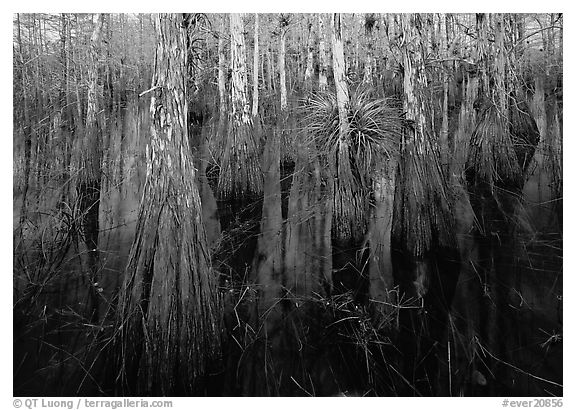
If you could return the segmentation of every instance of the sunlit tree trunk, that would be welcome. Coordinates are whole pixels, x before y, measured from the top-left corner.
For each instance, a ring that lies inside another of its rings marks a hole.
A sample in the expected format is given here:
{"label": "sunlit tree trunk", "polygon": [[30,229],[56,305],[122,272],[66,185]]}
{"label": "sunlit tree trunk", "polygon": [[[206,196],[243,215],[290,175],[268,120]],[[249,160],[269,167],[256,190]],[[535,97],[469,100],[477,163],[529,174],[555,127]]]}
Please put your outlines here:
{"label": "sunlit tree trunk", "polygon": [[220,342],[220,314],[216,280],[209,266],[210,260],[202,218],[201,206],[197,185],[197,176],[190,151],[187,122],[187,92],[186,88],[187,54],[185,35],[181,15],[156,15],[156,60],[150,109],[152,123],[150,129],[151,137],[146,149],[146,181],[139,211],[138,222],[120,298],[117,321],[120,333],[119,366],[120,392],[125,395],[157,395],[202,394],[202,380],[219,356]]}
{"label": "sunlit tree trunk", "polygon": [[248,99],[247,67],[246,48],[243,31],[242,14],[230,14],[231,50],[231,110],[229,110],[229,129],[218,186],[219,192],[223,198],[239,198],[243,196],[262,192],[262,179],[255,138],[252,131],[253,126]]}
{"label": "sunlit tree trunk", "polygon": [[370,85],[373,85],[373,77],[374,65],[373,58],[374,60],[373,51],[374,44],[373,33],[373,29],[376,22],[376,16],[372,13],[370,14],[366,14],[364,18],[364,30],[366,38],[366,49],[367,47],[364,69],[363,79],[363,83]]}
{"label": "sunlit tree trunk", "polygon": [[[331,22],[332,24],[332,44],[333,64],[334,78],[336,89],[338,111],[339,115],[340,133],[339,138],[340,142],[340,146],[347,144],[348,122],[347,108],[349,103],[349,93],[345,75],[346,71],[343,46],[342,37],[341,15],[337,13],[333,13]],[[347,155],[347,146],[344,153],[341,155]]]}
{"label": "sunlit tree trunk", "polygon": [[[82,71],[77,68],[74,70],[75,76],[74,82],[75,88],[76,104],[77,125],[76,130],[79,135],[82,132],[81,129],[84,125],[84,120],[82,106],[82,101],[80,91],[80,85],[83,81]],[[78,61],[79,56],[78,54],[78,50],[80,47],[80,39],[76,37],[76,47],[72,46],[73,53],[72,57],[72,61]],[[75,14],[75,26],[79,27],[80,25],[78,17],[78,14]]]}
{"label": "sunlit tree trunk", "polygon": [[259,93],[259,66],[258,62],[259,58],[259,33],[258,35],[259,27],[259,18],[257,13],[255,14],[254,41],[254,46],[253,69],[253,90],[252,113],[253,118],[258,115]]}
{"label": "sunlit tree trunk", "polygon": [[273,79],[274,77],[274,67],[273,63],[271,46],[269,46],[269,47],[266,54],[267,64],[267,73],[268,91],[273,92],[275,88]]}
{"label": "sunlit tree trunk", "polygon": [[286,77],[286,66],[285,59],[286,51],[287,17],[281,15],[279,23],[280,28],[279,37],[279,50],[278,65],[280,80],[280,110],[287,110],[287,100]]}
{"label": "sunlit tree trunk", "polygon": [[348,112],[349,98],[349,91],[345,76],[346,71],[342,37],[341,15],[333,12],[331,20],[332,59],[339,121],[339,132],[337,146],[333,163],[337,164],[335,171],[335,198],[334,209],[335,217],[342,221],[333,223],[333,236],[345,238],[350,236],[356,222],[352,216],[355,202],[352,197],[354,189],[348,182],[352,173],[350,161],[350,144]]}
{"label": "sunlit tree trunk", "polygon": [[[260,127],[254,127],[248,96],[247,62],[242,15],[230,13],[231,55],[230,107],[228,113],[228,131],[225,138],[216,193],[219,200],[219,214],[222,231],[231,231],[227,245],[232,247],[227,257],[227,272],[237,280],[245,277],[251,266],[259,230],[258,222],[261,214],[261,206],[252,206],[262,197],[263,179],[260,161]],[[238,224],[247,224],[250,228],[236,229]]]}
{"label": "sunlit tree trunk", "polygon": [[326,51],[326,47],[324,29],[324,25],[323,16],[320,12],[318,15],[318,27],[319,49],[319,89],[322,90],[326,89],[327,85],[327,73],[328,61]]}
{"label": "sunlit tree trunk", "polygon": [[350,99],[348,86],[345,74],[346,69],[343,45],[341,14],[333,13],[331,20],[331,30],[332,58],[338,115],[339,131],[335,148],[329,155],[330,168],[333,179],[333,195],[332,248],[333,269],[335,273],[333,280],[335,289],[338,293],[352,287],[356,295],[358,288],[354,283],[359,283],[366,265],[367,249],[362,246],[367,232],[367,191],[371,188],[364,185],[368,183],[358,176],[358,164],[354,161],[357,157],[352,153],[350,148],[351,140],[348,115]]}
{"label": "sunlit tree trunk", "polygon": [[310,16],[308,17],[307,24],[307,29],[308,33],[307,38],[307,44],[306,46],[307,50],[306,67],[304,77],[304,83],[306,88],[311,87],[312,83],[313,70],[314,58],[313,23]]}
{"label": "sunlit tree trunk", "polygon": [[217,138],[224,140],[224,130],[227,114],[228,116],[227,107],[226,84],[226,60],[224,44],[224,28],[226,19],[223,17],[221,31],[218,35],[218,78],[219,104],[219,111],[218,134]]}

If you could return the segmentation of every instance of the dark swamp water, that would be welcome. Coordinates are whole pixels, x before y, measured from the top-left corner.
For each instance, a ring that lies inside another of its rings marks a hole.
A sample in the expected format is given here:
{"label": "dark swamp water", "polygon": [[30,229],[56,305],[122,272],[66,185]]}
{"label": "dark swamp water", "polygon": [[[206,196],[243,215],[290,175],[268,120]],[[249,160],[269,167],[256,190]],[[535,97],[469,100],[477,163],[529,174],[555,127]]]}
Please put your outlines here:
{"label": "dark swamp water", "polygon": [[[237,243],[224,237],[215,199],[205,169],[211,164],[204,145],[195,143],[196,161],[205,228],[219,273],[224,306],[223,359],[207,382],[202,394],[219,395],[404,395],[433,394],[459,396],[561,396],[563,383],[562,236],[561,204],[553,200],[547,170],[537,169],[524,184],[521,200],[507,192],[498,192],[498,205],[473,196],[463,186],[465,179],[454,177],[459,258],[459,276],[446,324],[426,331],[437,335],[431,343],[409,347],[418,332],[413,329],[395,332],[403,310],[413,309],[416,318],[423,310],[394,298],[389,242],[380,225],[388,198],[377,198],[371,229],[372,247],[359,261],[369,267],[354,304],[345,298],[323,298],[325,274],[359,256],[342,245],[340,257],[331,261],[330,226],[316,192],[302,189],[315,175],[304,161],[276,167],[273,146],[264,150],[265,184],[261,215],[255,210],[257,225],[243,231],[260,233]],[[114,395],[108,349],[113,319],[92,325],[83,315],[89,287],[78,255],[86,251],[61,235],[65,224],[56,204],[64,186],[60,179],[47,177],[43,183],[29,187],[37,212],[31,212],[22,232],[23,241],[15,241],[14,260],[14,396],[58,395]],[[122,116],[110,123],[105,138],[105,176],[101,195],[99,249],[102,266],[98,285],[100,317],[111,318],[135,231],[140,196],[145,176],[145,148],[149,122],[147,104],[129,105]],[[411,361],[415,369],[431,359],[435,374],[416,387],[401,368]],[[226,266],[243,262],[248,266],[256,259],[255,269],[240,280]],[[14,227],[20,219],[21,192],[14,191]],[[262,132],[269,135],[297,126],[294,120],[281,127],[265,127]],[[197,142],[211,132],[209,125],[194,130]],[[228,261],[229,249],[241,247],[240,261]],[[333,282],[356,281],[337,271]],[[260,328],[249,327],[254,316],[260,317]],[[45,277],[34,277],[35,272],[48,272]],[[234,209],[229,222],[234,227]],[[257,288],[261,299],[256,307]]]}

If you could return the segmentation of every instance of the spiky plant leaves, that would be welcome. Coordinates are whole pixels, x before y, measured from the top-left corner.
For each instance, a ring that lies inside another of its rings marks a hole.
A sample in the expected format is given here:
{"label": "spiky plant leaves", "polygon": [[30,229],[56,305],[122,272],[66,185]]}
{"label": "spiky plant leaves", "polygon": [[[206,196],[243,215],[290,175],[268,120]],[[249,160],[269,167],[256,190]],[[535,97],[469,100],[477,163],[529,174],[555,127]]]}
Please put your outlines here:
{"label": "spiky plant leaves", "polygon": [[322,154],[333,168],[332,172],[334,179],[334,196],[333,235],[340,239],[360,239],[366,231],[373,172],[377,164],[387,161],[398,152],[398,145],[401,133],[401,120],[398,112],[394,107],[390,100],[382,98],[372,98],[369,88],[359,87],[351,93],[347,110],[348,127],[346,136],[340,138],[340,122],[336,97],[333,92],[321,91],[312,94],[304,104],[306,129],[309,134],[309,143]]}

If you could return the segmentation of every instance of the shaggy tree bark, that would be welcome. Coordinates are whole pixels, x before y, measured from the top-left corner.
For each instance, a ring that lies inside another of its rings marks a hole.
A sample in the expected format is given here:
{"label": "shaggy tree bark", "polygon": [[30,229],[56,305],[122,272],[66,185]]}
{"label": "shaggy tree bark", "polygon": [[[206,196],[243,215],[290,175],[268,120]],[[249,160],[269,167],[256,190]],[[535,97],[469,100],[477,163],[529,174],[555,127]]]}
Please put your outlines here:
{"label": "shaggy tree bark", "polygon": [[[342,239],[352,239],[356,232],[363,229],[357,225],[358,217],[362,219],[362,206],[356,202],[359,198],[355,197],[357,189],[350,162],[350,143],[348,113],[349,93],[345,75],[346,71],[342,38],[341,16],[337,13],[333,13],[331,21],[331,33],[334,79],[336,90],[336,98],[339,121],[339,131],[337,144],[333,161],[335,165],[334,210],[333,236]],[[361,239],[356,236],[355,240]]]}
{"label": "shaggy tree bark", "polygon": [[257,145],[252,131],[253,126],[248,99],[247,67],[246,48],[243,31],[242,14],[230,14],[231,50],[231,108],[226,142],[218,185],[218,191],[223,198],[237,198],[254,193],[259,194],[262,190],[262,176],[258,158]]}
{"label": "shaggy tree bark", "polygon": [[259,36],[258,32],[259,28],[259,20],[258,13],[255,14],[254,41],[254,45],[253,68],[253,91],[252,112],[252,116],[255,117],[258,115],[259,93],[259,72],[258,68],[259,52]]}
{"label": "shaggy tree bark", "polygon": [[348,86],[346,80],[346,70],[342,38],[342,26],[340,14],[334,13],[331,20],[332,26],[332,44],[333,64],[334,78],[336,89],[337,100],[340,123],[340,138],[341,140],[345,139],[348,129],[347,107],[349,102],[349,95]]}
{"label": "shaggy tree bark", "polygon": [[[228,115],[226,89],[226,59],[224,45],[224,28],[226,19],[223,17],[221,31],[218,35],[218,79],[217,77],[219,96],[219,117],[217,138],[222,141],[225,139],[224,130],[226,119]],[[215,149],[219,152],[222,149]]]}
{"label": "shaggy tree bark", "polygon": [[304,82],[305,88],[311,88],[312,83],[314,56],[313,25],[311,17],[308,17],[307,24],[308,33],[307,40],[307,47],[306,45],[307,50],[306,67],[304,77]]}
{"label": "shaggy tree bark", "polygon": [[153,91],[150,107],[151,121],[151,138],[146,150],[146,181],[140,207],[137,227],[119,303],[117,322],[120,333],[120,392],[124,395],[163,395],[198,394],[201,379],[219,356],[220,342],[220,317],[217,284],[209,265],[210,257],[207,247],[194,166],[190,152],[187,122],[186,74],[187,70],[187,49],[180,15],[156,15],[156,33],[157,37]]}
{"label": "shaggy tree bark", "polygon": [[222,31],[218,35],[218,93],[220,105],[220,118],[224,118],[224,116],[227,110],[226,103],[226,56],[224,53],[224,24],[222,24]]}
{"label": "shaggy tree bark", "polygon": [[326,89],[327,85],[327,68],[328,64],[327,60],[326,47],[324,33],[324,27],[323,16],[320,12],[318,15],[318,28],[319,50],[319,89],[322,90]]}
{"label": "shaggy tree bark", "polygon": [[408,309],[400,313],[401,338],[406,360],[404,364],[406,375],[420,393],[425,395],[433,393],[438,365],[433,349],[439,349],[449,309],[454,293],[459,271],[453,218],[446,183],[441,173],[438,151],[432,147],[433,129],[429,122],[430,116],[429,100],[425,93],[428,88],[428,81],[425,66],[423,41],[421,29],[424,23],[419,15],[402,14],[401,19],[402,38],[401,48],[404,79],[404,108],[407,122],[404,133],[398,175],[403,177],[402,183],[396,184],[392,237],[394,275],[403,299],[412,301],[426,308],[426,314],[418,315],[416,311]]}
{"label": "shaggy tree bark", "polygon": [[279,24],[280,28],[279,39],[279,57],[278,64],[280,79],[280,109],[283,111],[287,109],[287,100],[286,77],[285,57],[286,53],[286,35],[288,23],[288,17],[281,14]]}
{"label": "shaggy tree bark", "polygon": [[[449,147],[448,134],[449,130],[448,115],[449,82],[449,69],[448,62],[442,63],[442,70],[441,75],[443,91],[442,102],[442,119],[439,142],[440,148],[440,160],[445,174],[447,174],[450,161],[449,160]],[[439,18],[441,53],[441,59],[448,59],[448,18],[449,18],[447,14],[441,14]]]}
{"label": "shaggy tree bark", "polygon": [[366,38],[366,57],[365,61],[363,78],[362,82],[370,86],[374,85],[373,84],[373,77],[374,65],[373,58],[374,60],[373,52],[374,42],[373,29],[376,22],[376,18],[375,14],[371,13],[365,15],[364,20],[364,26]]}
{"label": "shaggy tree bark", "polygon": [[272,56],[272,48],[270,44],[269,46],[266,53],[267,67],[267,75],[268,91],[272,92],[275,90],[274,79],[273,81],[275,69],[274,68]]}

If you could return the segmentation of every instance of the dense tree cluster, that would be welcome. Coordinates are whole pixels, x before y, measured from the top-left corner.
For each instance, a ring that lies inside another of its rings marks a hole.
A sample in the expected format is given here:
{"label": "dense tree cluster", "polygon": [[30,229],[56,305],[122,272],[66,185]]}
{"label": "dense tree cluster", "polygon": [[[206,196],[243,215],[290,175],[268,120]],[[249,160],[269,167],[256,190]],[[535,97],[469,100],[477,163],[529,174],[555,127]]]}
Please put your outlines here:
{"label": "dense tree cluster", "polygon": [[[75,393],[162,394],[328,395],[351,389],[376,394],[498,394],[509,391],[500,363],[514,359],[494,335],[520,313],[510,310],[510,294],[498,290],[507,266],[520,266],[514,252],[524,235],[532,235],[523,251],[539,242],[533,238],[562,231],[562,126],[563,14],[224,14],[14,14],[14,104],[15,317],[21,325],[14,333],[34,332],[41,351],[54,325],[59,367],[48,378],[52,384],[70,374],[82,374]],[[451,311],[472,292],[484,292],[482,306],[505,313],[486,322],[467,306],[468,325],[455,324]],[[65,326],[75,326],[75,341],[61,339]],[[546,217],[532,223],[525,202]],[[451,364],[450,346],[458,346],[461,363]],[[67,369],[66,351],[83,365]],[[461,278],[474,271],[477,289]],[[22,367],[34,368],[23,352]],[[453,332],[460,325],[462,340],[456,341]],[[41,327],[33,318],[50,317]],[[479,358],[486,345],[492,354]],[[488,373],[496,380],[485,388]]]}

